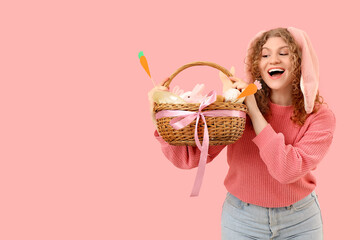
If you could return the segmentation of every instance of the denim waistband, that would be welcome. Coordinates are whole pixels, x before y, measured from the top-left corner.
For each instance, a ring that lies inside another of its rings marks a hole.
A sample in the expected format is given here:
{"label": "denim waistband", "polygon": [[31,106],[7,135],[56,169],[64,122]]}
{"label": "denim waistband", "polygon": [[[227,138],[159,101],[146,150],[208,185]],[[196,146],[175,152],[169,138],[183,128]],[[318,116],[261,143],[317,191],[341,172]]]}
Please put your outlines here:
{"label": "denim waistband", "polygon": [[317,196],[315,190],[314,191],[309,194],[309,195],[302,199],[287,207],[293,207],[298,208],[302,207],[302,206],[307,204],[311,201],[317,199]]}
{"label": "denim waistband", "polygon": [[[300,208],[304,206],[317,199],[317,196],[315,190],[308,195],[302,199],[290,205],[282,207],[288,209],[293,207],[296,208]],[[249,206],[251,205],[263,208],[264,207],[256,205],[248,203],[247,203],[239,199],[230,193],[228,191],[227,195],[231,198],[236,199],[236,201],[238,201],[240,205],[245,205]]]}

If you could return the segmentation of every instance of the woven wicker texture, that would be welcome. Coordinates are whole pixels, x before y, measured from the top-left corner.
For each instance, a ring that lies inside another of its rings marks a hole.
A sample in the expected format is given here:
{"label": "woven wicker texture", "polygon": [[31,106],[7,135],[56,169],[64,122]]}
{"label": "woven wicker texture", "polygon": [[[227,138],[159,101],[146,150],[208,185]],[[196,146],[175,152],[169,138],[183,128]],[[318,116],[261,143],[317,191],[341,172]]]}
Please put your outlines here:
{"label": "woven wicker texture", "polygon": [[[231,117],[205,117],[209,135],[209,145],[226,145],[234,143],[241,137],[245,127],[245,118]],[[194,135],[196,121],[195,120],[187,126],[176,131],[169,123],[173,117],[165,117],[163,118],[157,119],[157,125],[160,136],[167,142],[172,145],[179,145],[196,146]],[[156,113],[163,110],[175,110],[192,111],[197,112],[201,103],[173,104],[162,104],[154,103],[154,112]],[[247,108],[245,104],[240,103],[220,102],[214,102],[201,111],[218,110],[235,110],[247,112]],[[193,66],[199,66],[203,65],[213,67],[218,69],[228,76],[232,76],[230,72],[224,68],[214,63],[206,62],[195,62],[183,66],[176,71],[163,85],[169,87],[172,80],[178,73],[187,68]],[[204,130],[204,123],[200,118],[198,126],[198,136],[201,143],[202,143]]]}

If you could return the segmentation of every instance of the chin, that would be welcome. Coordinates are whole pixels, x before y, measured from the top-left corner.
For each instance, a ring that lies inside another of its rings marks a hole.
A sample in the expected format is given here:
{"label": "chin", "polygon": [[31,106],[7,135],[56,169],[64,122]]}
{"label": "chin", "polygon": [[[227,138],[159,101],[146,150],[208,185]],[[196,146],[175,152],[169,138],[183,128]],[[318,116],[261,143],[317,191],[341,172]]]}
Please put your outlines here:
{"label": "chin", "polygon": [[268,85],[268,87],[272,90],[279,91],[279,90],[283,91],[286,90],[291,91],[291,88],[293,88],[289,85],[285,85],[281,84],[283,85],[271,84],[273,85]]}
{"label": "chin", "polygon": [[282,89],[291,88],[290,85],[291,85],[291,81],[277,80],[264,80],[264,81],[269,88],[273,90],[278,90]]}
{"label": "chin", "polygon": [[282,84],[277,83],[273,81],[264,81],[266,84],[270,89],[274,89],[274,90],[278,89],[282,87]]}

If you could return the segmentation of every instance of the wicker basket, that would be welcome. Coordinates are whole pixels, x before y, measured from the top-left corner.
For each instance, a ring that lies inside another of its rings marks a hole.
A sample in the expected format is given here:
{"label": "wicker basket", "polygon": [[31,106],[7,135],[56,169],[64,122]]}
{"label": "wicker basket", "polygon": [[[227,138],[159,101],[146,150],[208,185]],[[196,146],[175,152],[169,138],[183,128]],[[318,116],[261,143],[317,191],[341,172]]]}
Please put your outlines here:
{"label": "wicker basket", "polygon": [[[245,126],[245,118],[239,117],[209,117],[205,117],[209,135],[209,145],[226,145],[231,144],[238,140],[242,136]],[[195,120],[187,126],[176,131],[169,123],[173,117],[165,117],[163,118],[157,119],[157,125],[160,136],[167,142],[172,145],[179,145],[196,146],[194,137],[195,125]],[[172,104],[164,104],[154,103],[154,112],[156,113],[163,110],[181,110],[198,112],[200,103]],[[209,66],[218,69],[228,76],[232,77],[232,74],[226,69],[212,62],[192,62],[194,63],[187,64],[183,66],[170,76],[166,82],[162,85],[168,87],[175,76],[185,69],[194,66]],[[219,102],[215,102],[203,109],[203,111],[216,110],[235,110],[247,113],[247,109],[246,105],[241,103]],[[198,134],[200,142],[203,140],[204,124],[200,119],[198,127]]]}

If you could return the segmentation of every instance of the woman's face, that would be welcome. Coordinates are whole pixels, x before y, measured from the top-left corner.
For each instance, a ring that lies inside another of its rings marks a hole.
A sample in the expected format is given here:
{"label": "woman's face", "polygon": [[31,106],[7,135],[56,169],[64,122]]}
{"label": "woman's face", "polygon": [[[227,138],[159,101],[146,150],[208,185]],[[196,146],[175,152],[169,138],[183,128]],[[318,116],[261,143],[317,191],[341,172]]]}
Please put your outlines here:
{"label": "woman's face", "polygon": [[283,91],[284,90],[291,90],[291,69],[292,65],[290,59],[290,50],[288,44],[280,37],[270,37],[267,41],[263,46],[260,58],[259,68],[262,78],[269,87],[270,89]]}

